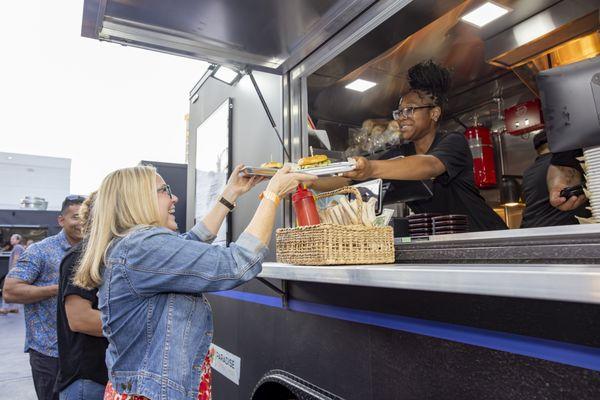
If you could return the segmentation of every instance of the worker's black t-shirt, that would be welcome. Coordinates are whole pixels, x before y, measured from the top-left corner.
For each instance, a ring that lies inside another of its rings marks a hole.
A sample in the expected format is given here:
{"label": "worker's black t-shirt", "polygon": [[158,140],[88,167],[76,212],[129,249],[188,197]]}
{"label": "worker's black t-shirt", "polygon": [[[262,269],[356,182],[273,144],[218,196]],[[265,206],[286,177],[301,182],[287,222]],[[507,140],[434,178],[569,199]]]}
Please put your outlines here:
{"label": "worker's black t-shirt", "polygon": [[108,343],[104,337],[97,337],[71,331],[68,322],[64,304],[66,296],[76,295],[91,302],[94,309],[98,309],[97,289],[93,290],[88,290],[75,286],[71,281],[74,269],[81,255],[81,243],[70,250],[63,259],[60,266],[60,274],[57,313],[57,327],[59,355],[59,371],[56,383],[56,390],[61,391],[78,379],[86,379],[94,381],[105,386],[109,378],[105,362],[105,354]]}
{"label": "worker's black t-shirt", "polygon": [[583,171],[580,162],[576,159],[583,156],[583,152],[580,148],[575,150],[567,151],[564,152],[552,153],[551,158],[550,164],[557,166],[563,166],[573,168],[583,175]]}
{"label": "worker's black t-shirt", "polygon": [[[481,231],[507,229],[507,227],[501,218],[488,206],[476,187],[474,181],[472,155],[466,138],[461,133],[448,133],[444,134],[438,133],[426,154],[438,158],[446,168],[446,172],[432,180],[432,188],[433,196],[427,199],[406,202],[414,213],[464,214],[468,216],[470,231]],[[407,156],[416,154],[414,144],[409,143],[400,146],[398,150],[394,150],[383,157],[389,159],[401,154]],[[395,187],[396,192],[403,189]]]}
{"label": "worker's black t-shirt", "polygon": [[537,157],[534,163],[524,172],[522,189],[526,207],[523,214],[521,228],[525,228],[579,224],[575,216],[586,217],[590,217],[590,212],[584,208],[590,204],[586,203],[574,211],[562,211],[552,206],[549,201],[549,195],[546,178],[549,166],[557,159],[550,152]]}

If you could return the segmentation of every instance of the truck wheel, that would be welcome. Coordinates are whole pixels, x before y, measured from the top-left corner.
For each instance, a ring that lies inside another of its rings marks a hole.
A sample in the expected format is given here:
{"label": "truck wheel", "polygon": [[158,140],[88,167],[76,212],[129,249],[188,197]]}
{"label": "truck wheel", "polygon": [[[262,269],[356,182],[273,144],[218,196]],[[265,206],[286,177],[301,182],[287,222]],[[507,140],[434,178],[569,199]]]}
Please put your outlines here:
{"label": "truck wheel", "polygon": [[299,400],[289,389],[282,385],[273,382],[269,382],[262,385],[255,391],[252,397],[252,400]]}
{"label": "truck wheel", "polygon": [[286,371],[280,370],[271,370],[264,375],[256,385],[252,395],[251,400],[343,400],[342,398],[327,391]]}

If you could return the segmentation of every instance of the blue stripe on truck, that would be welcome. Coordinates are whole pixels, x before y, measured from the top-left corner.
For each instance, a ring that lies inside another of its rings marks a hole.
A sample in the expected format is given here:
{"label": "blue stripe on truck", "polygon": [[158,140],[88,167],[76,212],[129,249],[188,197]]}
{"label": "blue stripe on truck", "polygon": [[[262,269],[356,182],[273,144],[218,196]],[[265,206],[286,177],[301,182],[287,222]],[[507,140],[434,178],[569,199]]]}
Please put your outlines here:
{"label": "blue stripe on truck", "polygon": [[[600,349],[591,347],[526,336],[445,323],[395,315],[295,300],[289,300],[289,309],[293,311],[375,326],[437,338],[521,355],[593,370],[600,371]],[[271,307],[282,308],[281,299],[277,297],[231,290],[227,291],[211,293],[218,296],[259,304]]]}

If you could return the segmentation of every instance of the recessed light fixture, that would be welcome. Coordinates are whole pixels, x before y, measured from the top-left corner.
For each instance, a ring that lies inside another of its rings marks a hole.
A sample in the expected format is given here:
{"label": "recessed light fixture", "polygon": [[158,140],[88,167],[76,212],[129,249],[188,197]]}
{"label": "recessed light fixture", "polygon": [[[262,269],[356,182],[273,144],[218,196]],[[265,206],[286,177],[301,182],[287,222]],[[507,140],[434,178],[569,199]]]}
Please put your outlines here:
{"label": "recessed light fixture", "polygon": [[345,86],[345,88],[361,92],[363,92],[377,85],[375,84],[377,83],[369,81],[361,79],[356,79],[356,80]]}
{"label": "recessed light fixture", "polygon": [[461,19],[466,22],[476,26],[480,28],[497,19],[506,14],[511,10],[507,8],[488,1],[479,7],[464,15]]}
{"label": "recessed light fixture", "polygon": [[241,78],[241,74],[234,70],[227,67],[222,66],[218,66],[212,74],[213,77],[229,85],[233,85]]}

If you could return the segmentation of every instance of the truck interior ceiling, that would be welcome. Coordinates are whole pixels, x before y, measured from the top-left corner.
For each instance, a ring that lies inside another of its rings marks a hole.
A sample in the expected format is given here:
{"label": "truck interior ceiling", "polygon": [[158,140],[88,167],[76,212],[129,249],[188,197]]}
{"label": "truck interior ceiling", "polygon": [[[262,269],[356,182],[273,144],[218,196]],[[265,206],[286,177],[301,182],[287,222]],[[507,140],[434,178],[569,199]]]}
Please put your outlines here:
{"label": "truck interior ceiling", "polygon": [[[319,68],[306,79],[308,115],[313,127],[309,131],[309,144],[315,152],[327,153],[331,158],[338,159],[360,155],[375,159],[402,140],[398,125],[393,123],[392,110],[396,110],[401,95],[408,89],[407,72],[411,66],[430,59],[451,70],[452,84],[440,126],[442,131],[464,133],[468,128],[481,125],[489,129],[493,145],[495,166],[498,184],[480,188],[481,194],[511,228],[519,228],[524,202],[520,199],[509,206],[501,197],[501,183],[511,180],[521,184],[524,170],[535,161],[537,154],[532,143],[535,135],[543,131],[543,119],[537,106],[538,124],[528,113],[524,120],[513,121],[511,110],[522,105],[539,104],[539,94],[535,78],[538,73],[547,69],[570,64],[600,55],[598,5],[596,1],[554,0],[499,0],[494,2],[507,11],[505,15],[481,27],[463,20],[464,15],[482,2],[469,0],[424,0],[412,2]],[[369,82],[372,87],[362,91],[346,88],[358,79]]]}

